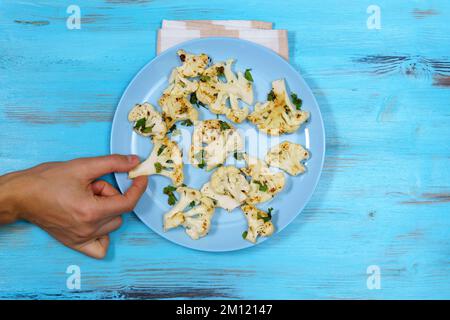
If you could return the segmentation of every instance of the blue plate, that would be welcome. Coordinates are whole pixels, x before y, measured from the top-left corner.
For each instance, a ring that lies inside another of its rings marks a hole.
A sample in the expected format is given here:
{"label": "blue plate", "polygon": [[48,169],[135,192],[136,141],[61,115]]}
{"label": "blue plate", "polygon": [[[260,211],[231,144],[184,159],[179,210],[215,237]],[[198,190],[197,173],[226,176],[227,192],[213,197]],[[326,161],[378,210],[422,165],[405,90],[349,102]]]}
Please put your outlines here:
{"label": "blue plate", "polygon": [[[164,52],[142,68],[126,89],[119,103],[113,120],[111,136],[111,152],[121,154],[138,154],[142,159],[146,159],[152,147],[150,140],[134,133],[127,119],[128,113],[135,104],[147,101],[159,109],[157,102],[162,92],[167,86],[168,78],[172,69],[180,64],[176,51],[181,48],[191,53],[207,53],[215,63],[231,58],[236,59],[235,70],[250,69],[254,80],[255,101],[265,101],[273,80],[284,78],[288,88],[303,100],[303,109],[310,112],[310,120],[295,133],[276,137],[270,137],[258,132],[250,122],[235,125],[246,138],[246,145],[248,153],[263,159],[267,149],[283,140],[287,140],[301,144],[310,150],[311,157],[306,163],[307,173],[296,177],[286,176],[286,187],[271,201],[257,205],[260,209],[274,208],[272,220],[277,230],[275,236],[299,214],[308,202],[318,182],[323,165],[325,146],[323,121],[318,105],[310,89],[303,79],[291,65],[275,53],[259,45],[243,40],[227,38],[205,38],[185,42]],[[163,223],[163,214],[172,208],[167,204],[167,196],[162,193],[162,189],[172,183],[168,178],[160,176],[150,176],[148,188],[135,208],[136,215],[151,229],[163,237],[182,246],[205,251],[230,251],[253,246],[253,244],[243,239],[242,234],[247,228],[246,220],[239,208],[230,213],[222,209],[217,209],[212,221],[210,233],[205,237],[198,240],[191,240],[181,227],[164,232],[162,227]],[[186,185],[198,189],[209,180],[211,173],[186,164],[184,168]],[[191,128],[183,127],[178,123],[177,128],[183,128],[183,134],[175,138],[183,150],[184,157],[188,154]],[[131,182],[124,173],[115,173],[119,188],[123,192],[130,186]],[[212,114],[206,109],[200,108],[199,119],[215,119],[216,115]],[[259,238],[258,243],[263,242],[267,238]]]}

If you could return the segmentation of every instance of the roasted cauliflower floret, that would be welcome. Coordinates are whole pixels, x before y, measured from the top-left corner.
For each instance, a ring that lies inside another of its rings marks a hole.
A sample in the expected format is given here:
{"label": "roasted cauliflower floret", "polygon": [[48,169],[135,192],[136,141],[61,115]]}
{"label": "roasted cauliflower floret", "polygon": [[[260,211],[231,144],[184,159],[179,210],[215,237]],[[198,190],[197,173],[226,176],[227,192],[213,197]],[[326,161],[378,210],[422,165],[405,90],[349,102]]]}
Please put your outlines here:
{"label": "roasted cauliflower floret", "polygon": [[309,152],[305,149],[299,144],[293,143],[288,141],[284,141],[270,149],[265,158],[266,161],[269,165],[280,168],[289,174],[295,176],[304,172],[305,171],[305,167],[302,162],[303,161],[309,158]]}
{"label": "roasted cauliflower floret", "polygon": [[193,165],[200,168],[206,167],[208,171],[224,163],[229,154],[230,154],[243,149],[243,141],[240,135],[232,125],[224,121],[214,119],[212,120],[199,121],[195,123],[190,151],[190,160]]}
{"label": "roasted cauliflower floret", "polygon": [[169,212],[164,215],[164,231],[180,226],[180,225],[184,227],[187,234],[194,240],[196,240],[207,235],[209,231],[212,217],[214,213],[215,209],[214,201],[201,193],[200,191],[186,187],[178,187],[176,191],[180,194],[180,200]]}
{"label": "roasted cauliflower floret", "polygon": [[206,182],[201,189],[202,194],[216,201],[216,207],[219,207],[224,209],[230,212],[234,209],[240,206],[242,203],[231,197],[232,196],[220,194],[214,191],[214,190],[211,186],[211,182]]}
{"label": "roasted cauliflower floret", "polygon": [[268,96],[268,101],[262,104],[258,102],[255,106],[255,110],[247,118],[257,126],[259,130],[270,135],[280,135],[284,133],[290,133],[296,131],[309,117],[309,113],[305,111],[297,110],[295,105],[291,101],[287,92],[284,79],[273,81],[272,86],[272,90]]}
{"label": "roasted cauliflower floret", "polygon": [[206,54],[202,54],[196,55],[188,53],[181,49],[177,51],[179,57],[182,62],[182,66],[177,67],[177,71],[184,77],[193,77],[198,76],[203,73],[205,69],[209,62],[209,58]]}
{"label": "roasted cauliflower floret", "polygon": [[271,199],[284,188],[285,182],[285,175],[281,172],[274,173],[270,171],[269,166],[262,160],[244,154],[244,160],[246,161],[247,167],[240,169],[244,174],[251,177],[250,184],[250,190],[248,193],[248,197],[246,200],[246,204],[255,204],[267,201]]}
{"label": "roasted cauliflower floret", "polygon": [[159,103],[163,111],[163,118],[166,124],[167,128],[171,128],[177,121],[188,120],[194,121],[198,119],[198,112],[192,105],[187,97],[183,96],[179,96],[167,94],[163,94],[159,101]]}
{"label": "roasted cauliflower floret", "polygon": [[143,175],[150,175],[159,174],[170,178],[175,186],[178,186],[182,184],[184,179],[183,170],[182,154],[179,148],[175,142],[170,140],[166,137],[161,140],[154,140],[154,145],[150,156],[143,162],[129,172],[129,178],[134,178]]}
{"label": "roasted cauliflower floret", "polygon": [[219,167],[211,176],[210,183],[211,188],[214,192],[220,195],[224,195],[230,197],[239,203],[243,203],[247,199],[247,195],[250,191],[250,187],[248,182],[243,174],[235,167],[231,166]]}
{"label": "roasted cauliflower floret", "polygon": [[258,236],[262,236],[267,237],[273,234],[275,230],[273,223],[271,221],[271,216],[270,214],[251,205],[244,205],[240,208],[242,209],[247,220],[248,225],[248,229],[242,234],[243,238],[255,244]]}
{"label": "roasted cauliflower floret", "polygon": [[164,91],[158,102],[162,109],[162,117],[164,120],[168,129],[172,127],[175,122],[190,119],[188,120],[194,121],[198,119],[198,111],[193,107],[188,98],[191,93],[196,91],[198,86],[197,82],[188,80],[180,75],[177,70],[174,70],[169,79],[169,86]]}
{"label": "roasted cauliflower floret", "polygon": [[[233,60],[229,60],[225,63],[218,63],[208,68],[200,78],[199,87],[196,93],[198,100],[209,106],[209,110],[216,114],[223,114],[232,121],[239,123],[245,120],[249,112],[249,108],[245,105],[242,109],[239,105],[239,99],[248,104],[253,104],[253,91],[252,82],[246,79],[242,72],[238,72],[237,77],[232,69]],[[225,82],[219,79],[223,75]],[[226,104],[229,99],[230,107]]]}
{"label": "roasted cauliflower floret", "polygon": [[148,136],[153,137],[157,139],[162,139],[165,135],[167,131],[166,125],[162,118],[161,114],[155,110],[153,106],[147,102],[143,104],[136,104],[133,108],[128,115],[128,120],[133,123],[133,127],[135,132],[143,136]]}

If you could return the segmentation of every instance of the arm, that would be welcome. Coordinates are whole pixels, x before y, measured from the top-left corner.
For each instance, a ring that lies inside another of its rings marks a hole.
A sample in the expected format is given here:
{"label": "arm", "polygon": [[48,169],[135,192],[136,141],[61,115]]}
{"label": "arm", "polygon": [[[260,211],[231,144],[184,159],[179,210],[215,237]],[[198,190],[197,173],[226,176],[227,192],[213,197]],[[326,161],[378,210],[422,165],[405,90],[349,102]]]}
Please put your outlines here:
{"label": "arm", "polygon": [[104,258],[109,244],[109,233],[119,228],[122,222],[121,214],[132,210],[147,186],[147,177],[139,177],[133,180],[133,184],[123,195],[110,184],[97,178],[112,172],[127,172],[136,166],[140,162],[137,156],[129,156],[114,155],[102,157],[77,159],[65,162],[45,163],[27,170],[11,173],[0,177],[0,224],[5,224],[20,220],[25,220],[39,226],[59,241],[71,248],[95,258]]}

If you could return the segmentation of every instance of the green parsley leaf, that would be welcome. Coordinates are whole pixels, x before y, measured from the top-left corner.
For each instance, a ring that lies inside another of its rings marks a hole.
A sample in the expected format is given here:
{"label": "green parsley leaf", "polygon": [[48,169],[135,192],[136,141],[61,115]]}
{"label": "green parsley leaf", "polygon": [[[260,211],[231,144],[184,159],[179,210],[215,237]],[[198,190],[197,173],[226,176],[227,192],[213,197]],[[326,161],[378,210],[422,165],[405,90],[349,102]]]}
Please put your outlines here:
{"label": "green parsley leaf", "polygon": [[189,208],[193,208],[195,205],[196,204],[195,201],[191,201],[189,205]]}
{"label": "green parsley leaf", "polygon": [[176,191],[176,187],[169,185],[163,188],[163,193],[167,195],[172,192],[175,191]]}
{"label": "green parsley leaf", "polygon": [[173,193],[171,193],[170,195],[169,193],[168,200],[168,204],[172,206],[176,203],[177,199]]}
{"label": "green parsley leaf", "polygon": [[172,206],[173,205],[176,203],[177,199],[174,194],[173,192],[176,191],[176,187],[169,185],[163,188],[163,193],[167,195],[168,195],[168,204]]}
{"label": "green parsley leaf", "polygon": [[248,234],[248,231],[244,231],[242,234],[243,239],[247,239],[246,238]]}
{"label": "green parsley leaf", "polygon": [[161,155],[161,154],[164,150],[165,149],[168,147],[165,145],[160,145],[162,146],[158,149],[157,154],[158,156]]}
{"label": "green parsley leaf", "polygon": [[265,222],[267,222],[271,220],[271,216],[264,216],[260,214],[259,215],[258,213],[257,218],[263,220]]}
{"label": "green parsley leaf", "polygon": [[267,192],[268,188],[268,186],[267,185],[262,183],[259,181],[253,181],[255,184],[259,185],[259,191],[266,192]]}
{"label": "green parsley leaf", "polygon": [[219,120],[220,129],[223,131],[229,129],[231,129],[230,125],[226,122],[221,120]]}
{"label": "green parsley leaf", "polygon": [[156,173],[160,173],[162,171],[163,167],[161,164],[162,163],[157,162],[155,163],[154,164],[154,168],[155,166]]}
{"label": "green parsley leaf", "polygon": [[272,89],[268,94],[267,96],[267,100],[270,101],[274,101],[276,97],[274,92],[273,91]]}
{"label": "green parsley leaf", "polygon": [[156,124],[152,124],[150,127],[146,127],[142,129],[141,130],[142,133],[151,133],[153,128],[155,125]]}
{"label": "green parsley leaf", "polygon": [[190,99],[190,103],[197,106],[197,107],[201,107],[206,108],[206,107],[200,100],[199,102],[195,92],[193,92],[192,94],[191,92]]}
{"label": "green parsley leaf", "polygon": [[146,118],[142,118],[137,121],[136,122],[134,126],[134,130],[135,129],[140,131],[145,128],[146,122]]}
{"label": "green parsley leaf", "polygon": [[244,75],[245,79],[246,79],[251,82],[253,82],[253,78],[252,75],[250,71],[252,70],[250,69],[246,69]]}
{"label": "green parsley leaf", "polygon": [[200,81],[205,82],[209,81],[211,79],[210,76],[205,75],[201,75],[199,78]]}
{"label": "green parsley leaf", "polygon": [[176,128],[176,124],[175,124],[171,126],[168,131],[168,134],[172,133],[175,129],[176,131],[177,126]]}
{"label": "green parsley leaf", "polygon": [[198,168],[203,169],[206,165],[205,159],[204,158],[205,152],[206,151],[202,150],[198,152],[194,155],[194,158],[200,163],[196,166],[198,166]]}
{"label": "green parsley leaf", "polygon": [[244,158],[244,156],[243,152],[241,152],[235,151],[233,155],[236,160],[243,160]]}
{"label": "green parsley leaf", "polygon": [[183,120],[181,123],[181,125],[188,126],[193,126],[193,122],[189,119],[185,119],[187,120]]}
{"label": "green parsley leaf", "polygon": [[273,207],[269,207],[268,210],[268,214],[271,218],[272,215],[273,209],[274,211]]}
{"label": "green parsley leaf", "polygon": [[292,101],[296,107],[297,110],[301,110],[302,104],[302,99],[298,98],[297,94],[293,93],[291,95]]}
{"label": "green parsley leaf", "polygon": [[196,93],[194,91],[192,94],[191,92],[190,99],[190,103],[193,104],[197,104],[198,100],[197,99]]}

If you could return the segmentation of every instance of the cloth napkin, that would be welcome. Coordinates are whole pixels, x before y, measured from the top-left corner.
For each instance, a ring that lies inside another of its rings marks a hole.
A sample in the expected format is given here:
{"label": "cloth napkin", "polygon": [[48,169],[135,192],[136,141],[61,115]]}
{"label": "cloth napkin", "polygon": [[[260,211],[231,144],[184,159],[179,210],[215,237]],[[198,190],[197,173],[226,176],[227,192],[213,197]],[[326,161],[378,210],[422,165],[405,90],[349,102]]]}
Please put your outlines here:
{"label": "cloth napkin", "polygon": [[212,37],[228,37],[244,39],[264,46],[274,51],[287,60],[289,59],[289,55],[287,30],[273,30],[271,22],[246,20],[163,20],[162,24],[162,28],[158,30],[157,39],[157,54],[173,46],[188,40],[199,38]]}

